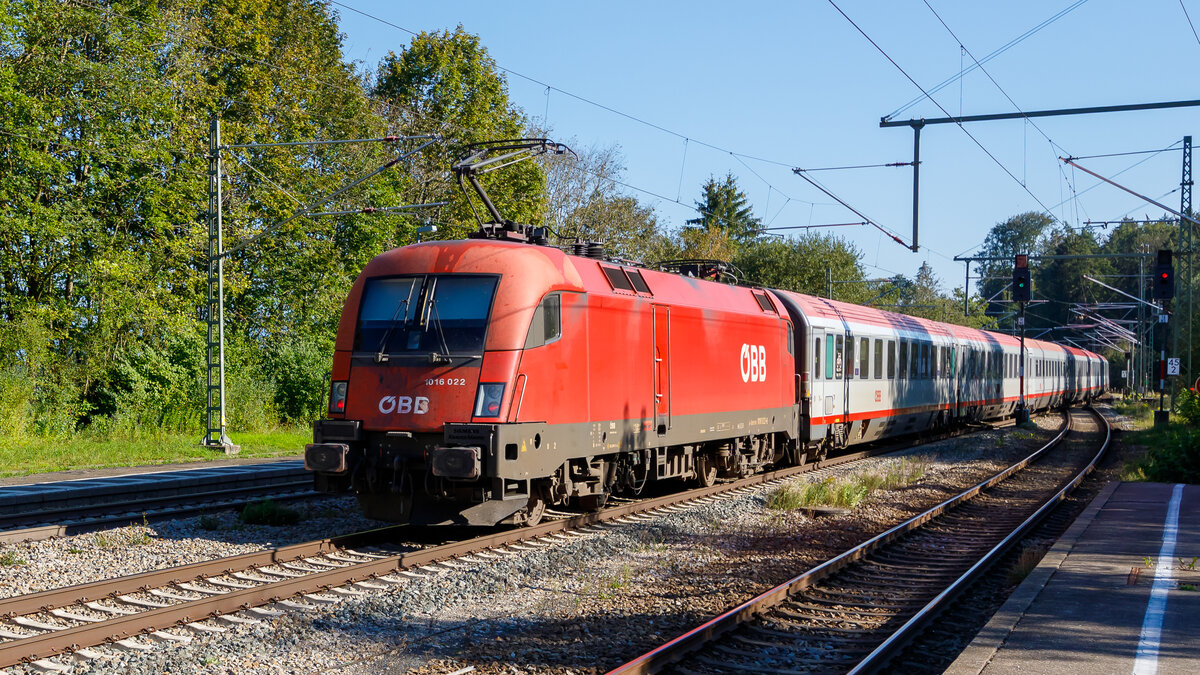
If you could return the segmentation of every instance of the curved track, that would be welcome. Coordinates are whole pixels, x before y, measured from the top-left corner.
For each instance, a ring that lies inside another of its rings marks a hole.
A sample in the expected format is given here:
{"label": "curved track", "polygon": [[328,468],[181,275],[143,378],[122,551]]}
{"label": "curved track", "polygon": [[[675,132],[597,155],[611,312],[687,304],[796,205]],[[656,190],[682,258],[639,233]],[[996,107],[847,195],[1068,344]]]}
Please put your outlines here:
{"label": "curved track", "polygon": [[1109,443],[1107,423],[1097,414],[1098,422],[1089,422],[1082,411],[1071,411],[1071,426],[1085,428],[1069,443],[1062,442],[1068,430],[1026,459],[946,502],[735,608],[663,646],[611,671],[615,673],[648,673],[668,669],[688,673],[733,672],[792,673],[866,672],[880,668],[963,588],[1037,522],[1091,471]]}

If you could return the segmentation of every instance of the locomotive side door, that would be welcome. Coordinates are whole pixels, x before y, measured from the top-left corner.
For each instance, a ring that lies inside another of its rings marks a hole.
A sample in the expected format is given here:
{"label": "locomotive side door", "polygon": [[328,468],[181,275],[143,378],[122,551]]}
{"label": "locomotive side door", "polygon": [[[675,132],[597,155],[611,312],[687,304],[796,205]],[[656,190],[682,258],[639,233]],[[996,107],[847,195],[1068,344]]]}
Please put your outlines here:
{"label": "locomotive side door", "polygon": [[670,426],[670,308],[662,305],[653,305],[653,334],[654,356],[653,369],[655,425],[658,435],[665,435]]}

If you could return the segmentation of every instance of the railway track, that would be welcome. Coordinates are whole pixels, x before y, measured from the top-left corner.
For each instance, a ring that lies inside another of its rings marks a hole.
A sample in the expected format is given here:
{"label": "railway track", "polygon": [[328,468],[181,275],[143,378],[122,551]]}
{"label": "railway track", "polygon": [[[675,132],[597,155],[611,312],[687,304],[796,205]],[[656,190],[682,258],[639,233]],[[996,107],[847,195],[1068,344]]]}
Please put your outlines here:
{"label": "railway track", "polygon": [[264,500],[287,501],[324,496],[313,492],[311,475],[298,460],[257,465],[218,467],[37,484],[0,487],[0,543],[33,541],[82,533],[128,523],[132,520],[156,521],[236,508],[251,502]]}
{"label": "railway track", "polygon": [[[615,669],[610,673],[652,673],[666,670],[685,673],[788,673],[871,672],[882,668],[993,561],[1032,528],[1090,472],[1108,446],[1108,425],[1099,414],[1073,410],[1061,434],[1029,457],[973,488],[766,592],[658,648]],[[1072,426],[1079,431],[1070,441],[1064,440]]]}
{"label": "railway track", "polygon": [[223,631],[229,624],[254,622],[288,611],[302,611],[314,605],[329,604],[456,566],[455,559],[475,555],[474,561],[551,545],[622,522],[630,522],[743,492],[765,484],[774,484],[794,476],[894,451],[889,448],[844,455],[819,463],[787,468],[711,487],[622,503],[595,513],[571,514],[561,512],[538,526],[491,533],[478,537],[415,549],[393,543],[407,538],[415,528],[398,526],[187,565],[0,600],[0,669],[25,662],[50,673],[64,669],[62,658],[93,659],[104,656],[91,648],[102,644],[129,651],[152,649],[152,642],[187,642],[193,634]]}

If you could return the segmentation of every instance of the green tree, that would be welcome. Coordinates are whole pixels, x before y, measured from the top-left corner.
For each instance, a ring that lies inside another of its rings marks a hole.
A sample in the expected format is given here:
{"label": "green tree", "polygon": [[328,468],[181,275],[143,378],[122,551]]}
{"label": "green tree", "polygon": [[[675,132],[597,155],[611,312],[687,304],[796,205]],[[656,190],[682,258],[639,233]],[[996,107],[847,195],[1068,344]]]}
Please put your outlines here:
{"label": "green tree", "polygon": [[[831,268],[833,278],[840,281],[863,281],[865,277],[860,261],[861,253],[853,244],[831,235],[813,233],[787,239],[763,239],[753,242],[742,248],[733,263],[745,273],[748,283],[824,297],[826,293],[826,270]],[[837,284],[834,298],[850,302],[863,302],[872,297],[865,284]]]}
{"label": "green tree", "polygon": [[[1010,284],[1015,254],[1042,254],[1053,219],[1043,213],[1027,212],[1012,217],[994,226],[990,231],[978,255],[999,259],[982,263],[977,268],[982,278],[980,285],[980,295],[989,302],[987,314],[998,317],[1011,314],[1015,309],[1009,301],[1011,294],[1004,289]],[[1015,315],[1005,319],[998,326],[1011,329],[1016,327]]]}
{"label": "green tree", "polygon": [[[391,52],[379,63],[372,94],[383,101],[392,124],[411,133],[439,134],[452,141],[426,150],[404,182],[404,196],[412,203],[447,201],[453,203],[439,214],[440,237],[461,238],[476,227],[476,220],[466,196],[444,178],[447,168],[463,156],[469,144],[493,140],[522,137],[529,124],[522,112],[508,100],[506,79],[479,39],[459,26],[454,30],[420,34],[400,53]],[[479,177],[482,185],[505,218],[514,222],[535,223],[544,212],[545,176],[537,162],[525,162]],[[485,223],[491,218],[477,206]]]}
{"label": "green tree", "polygon": [[[1072,304],[1095,301],[1099,297],[1107,296],[1110,292],[1084,278],[1085,274],[1104,281],[1104,277],[1112,272],[1109,260],[1079,257],[1044,261],[1034,269],[1034,298],[1048,300],[1047,304],[1036,307],[1036,318],[1027,320],[1027,325],[1034,327],[1048,322],[1047,328],[1056,328],[1071,323],[1074,315],[1071,310]],[[1047,253],[1059,256],[1084,256],[1099,253],[1100,247],[1092,230],[1073,231],[1066,227],[1053,232],[1047,243]]]}
{"label": "green tree", "polygon": [[685,221],[690,228],[698,230],[721,230],[731,239],[739,245],[744,245],[756,239],[761,232],[761,220],[752,215],[752,210],[747,197],[738,187],[736,178],[730,173],[720,180],[711,176],[702,187],[703,194],[696,204],[699,217]]}
{"label": "green tree", "polygon": [[[609,252],[620,257],[633,260],[650,260],[656,238],[660,236],[657,219],[653,209],[620,192],[617,183],[623,176],[625,166],[619,150],[615,145],[603,148],[579,148],[576,155],[546,155],[541,162],[547,178],[546,216],[542,220],[553,229],[557,244],[567,244],[577,241],[603,241]],[[577,145],[572,138],[566,145]]]}
{"label": "green tree", "polygon": [[[338,31],[326,5],[314,0],[136,0],[87,3],[29,0],[0,4],[0,97],[10,112],[0,122],[0,321],[7,328],[0,340],[0,369],[21,378],[9,391],[28,392],[23,407],[33,411],[36,433],[70,431],[79,422],[195,428],[203,403],[203,324],[198,312],[205,293],[205,226],[198,216],[206,201],[206,136],[211,116],[221,114],[225,143],[302,140],[380,135],[386,127],[351,69],[342,62]],[[329,349],[268,349],[276,344],[331,344],[337,310],[354,275],[390,236],[388,221],[358,217],[326,221],[302,220],[232,257],[227,264],[231,354],[246,346],[248,372],[262,368],[263,353],[306,355],[292,360],[322,377]],[[348,175],[383,161],[383,151],[278,149],[226,156],[226,245],[232,246],[296,210],[298,200],[327,193]],[[366,191],[346,196],[362,202]]]}

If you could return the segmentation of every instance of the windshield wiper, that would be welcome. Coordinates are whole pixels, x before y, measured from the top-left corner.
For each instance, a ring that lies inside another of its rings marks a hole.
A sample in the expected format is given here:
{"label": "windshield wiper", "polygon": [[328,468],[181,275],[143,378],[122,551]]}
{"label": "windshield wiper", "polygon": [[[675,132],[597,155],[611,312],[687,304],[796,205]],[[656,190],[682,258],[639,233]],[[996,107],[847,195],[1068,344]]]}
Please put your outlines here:
{"label": "windshield wiper", "polygon": [[402,312],[405,314],[405,323],[407,323],[407,309],[409,300],[406,296],[398,305],[381,339],[374,357],[375,363],[383,363],[388,361],[388,356],[386,352],[386,346]]}
{"label": "windshield wiper", "polygon": [[441,346],[442,352],[434,352],[429,355],[430,362],[435,365],[452,363],[449,354],[449,350],[437,306],[436,298],[431,298],[429,302],[430,314],[429,319],[426,323],[426,331],[430,322],[434,323]]}

